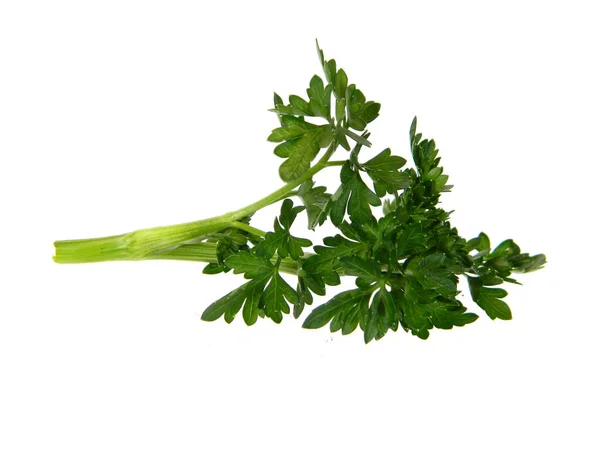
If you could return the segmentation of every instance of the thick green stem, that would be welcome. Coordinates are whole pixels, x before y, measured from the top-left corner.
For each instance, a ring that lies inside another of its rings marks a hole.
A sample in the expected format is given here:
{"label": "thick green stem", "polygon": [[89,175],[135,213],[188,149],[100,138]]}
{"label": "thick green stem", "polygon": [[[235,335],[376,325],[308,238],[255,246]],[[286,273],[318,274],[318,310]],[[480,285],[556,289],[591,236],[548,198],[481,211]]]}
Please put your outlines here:
{"label": "thick green stem", "polygon": [[58,263],[80,263],[110,261],[137,260],[149,259],[150,255],[156,256],[162,254],[166,254],[182,244],[200,239],[205,236],[233,227],[243,229],[257,235],[264,235],[264,232],[239,221],[243,218],[252,215],[257,211],[288,196],[294,189],[326,167],[329,159],[335,150],[333,143],[327,150],[320,160],[301,177],[283,186],[260,200],[238,210],[216,217],[182,224],[144,229],[120,235],[91,239],[56,241],[54,261]]}
{"label": "thick green stem", "polygon": [[56,241],[54,261],[58,263],[81,263],[107,261],[138,260],[146,259],[148,255],[161,251],[167,251],[185,242],[217,232],[231,225],[231,221],[224,216],[170,226],[144,229],[125,234],[99,238],[76,240]]}
{"label": "thick green stem", "polygon": [[190,261],[210,263],[217,263],[217,244],[212,242],[201,242],[203,243],[189,244],[184,244],[170,250],[150,255],[145,258],[147,260],[175,260]]}
{"label": "thick green stem", "polygon": [[[217,244],[210,242],[205,242],[194,244],[184,244],[170,250],[149,255],[144,259],[149,260],[178,260],[211,263],[217,263]],[[280,261],[279,266],[281,272],[297,275],[299,267],[297,262],[288,257]],[[277,259],[273,258],[274,263]]]}

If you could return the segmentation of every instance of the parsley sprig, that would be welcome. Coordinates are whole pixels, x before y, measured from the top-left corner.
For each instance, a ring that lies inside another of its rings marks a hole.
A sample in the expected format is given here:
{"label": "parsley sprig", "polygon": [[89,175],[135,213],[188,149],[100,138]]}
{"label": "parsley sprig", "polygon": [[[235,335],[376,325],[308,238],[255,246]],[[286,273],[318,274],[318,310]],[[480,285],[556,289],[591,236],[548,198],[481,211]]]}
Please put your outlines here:
{"label": "parsley sprig", "polygon": [[[400,328],[425,340],[433,328],[450,329],[474,322],[479,317],[467,309],[458,298],[459,276],[465,277],[474,303],[492,319],[511,320],[511,311],[504,299],[508,293],[498,286],[504,283],[518,283],[511,274],[532,272],[544,266],[546,256],[525,254],[510,238],[493,249],[486,233],[466,241],[449,222],[450,213],[438,206],[441,194],[452,190],[442,166],[436,143],[418,133],[416,117],[410,126],[409,141],[414,167],[407,167],[407,161],[387,148],[372,155],[367,126],[379,116],[380,104],[369,99],[352,83],[334,59],[327,60],[317,42],[317,49],[324,76],[313,75],[305,96],[289,95],[287,102],[275,93],[273,110],[280,123],[268,136],[268,141],[275,143],[274,154],[283,160],[278,175],[285,184],[281,188],[244,208],[216,217],[178,225],[140,230],[122,235],[95,239],[56,242],[55,262],[72,263],[123,260],[168,259],[207,262],[204,274],[231,272],[242,275],[246,281],[210,305],[201,316],[204,321],[214,321],[222,317],[229,323],[241,312],[245,323],[249,326],[266,317],[279,324],[287,313],[299,318],[315,296],[326,296],[328,286],[339,286],[342,277],[352,277],[356,287],[338,293],[312,310],[304,320],[303,328],[314,329],[329,325],[331,331],[346,335],[361,328],[366,344]],[[292,232],[292,227],[301,213],[306,215],[308,229],[314,230],[329,220],[339,231],[316,244]],[[271,231],[263,231],[251,225],[252,216],[265,207],[280,202],[282,206]],[[339,184],[329,193],[327,187],[315,185],[314,176],[323,169],[339,169]],[[341,159],[331,160],[336,151],[344,155]]]}

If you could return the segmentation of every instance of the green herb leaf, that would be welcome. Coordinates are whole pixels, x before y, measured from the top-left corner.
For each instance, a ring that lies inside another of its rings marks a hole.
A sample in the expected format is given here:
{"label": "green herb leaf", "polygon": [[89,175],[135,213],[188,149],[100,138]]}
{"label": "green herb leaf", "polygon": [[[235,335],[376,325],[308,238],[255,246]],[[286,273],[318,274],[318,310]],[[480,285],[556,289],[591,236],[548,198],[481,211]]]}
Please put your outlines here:
{"label": "green herb leaf", "polygon": [[256,322],[256,318],[258,314],[258,299],[263,290],[266,283],[270,277],[270,274],[262,275],[244,284],[213,303],[203,312],[201,319],[205,321],[213,321],[224,315],[227,323],[231,323],[241,308],[245,301],[253,304],[244,308],[243,316],[246,323],[250,325]]}
{"label": "green herb leaf", "polygon": [[[330,332],[352,333],[360,327],[366,344],[400,328],[422,339],[427,339],[432,329],[450,329],[474,322],[479,316],[468,311],[457,298],[459,276],[466,276],[473,300],[492,319],[511,320],[511,310],[503,300],[508,292],[497,287],[505,283],[521,284],[512,277],[513,272],[528,273],[542,268],[546,262],[546,255],[524,253],[512,239],[506,239],[493,249],[489,238],[484,232],[467,242],[449,222],[450,213],[438,206],[441,194],[450,191],[449,178],[444,172],[435,141],[417,132],[417,117],[413,121],[409,130],[410,148],[415,168],[405,168],[406,160],[386,149],[361,164],[362,148],[371,146],[370,133],[366,128],[379,114],[381,105],[366,98],[334,59],[327,60],[317,41],[317,52],[325,77],[312,76],[305,97],[291,94],[286,102],[275,92],[272,103],[280,125],[268,135],[268,141],[276,143],[274,154],[284,160],[279,168],[279,174],[285,185],[249,205],[221,216],[168,227],[160,227],[99,239],[57,242],[55,260],[61,263],[132,259],[176,259],[206,262],[203,273],[212,274],[230,272],[244,275],[244,283],[209,306],[201,316],[204,321],[213,321],[221,317],[229,324],[241,310],[245,324],[252,325],[260,318],[268,317],[278,324],[292,310],[297,319],[313,301],[313,295],[326,296],[327,286],[340,285],[342,276],[353,277],[356,288],[339,293],[312,311],[304,322],[304,328],[319,328],[329,323]],[[309,229],[313,230],[328,220],[342,234],[326,237],[307,254],[312,241],[292,234],[292,228],[298,216],[306,211]],[[250,219],[257,211],[280,202],[282,207],[271,231],[266,232],[250,225]],[[332,195],[314,181],[319,171],[341,165],[340,185]],[[331,160],[339,146],[348,151],[344,160]],[[295,290],[281,274],[289,274],[298,277]],[[299,196],[304,206],[296,206],[289,197]],[[312,165],[323,148],[327,148],[317,163]]]}
{"label": "green herb leaf", "polygon": [[341,224],[347,211],[353,221],[360,223],[364,223],[370,220],[373,216],[371,210],[371,206],[377,206],[381,205],[381,201],[377,195],[369,189],[360,176],[359,172],[352,168],[350,162],[346,162],[342,168],[340,177],[342,184],[330,199],[328,207],[332,223],[337,226]]}
{"label": "green herb leaf", "polygon": [[254,278],[263,275],[272,271],[274,267],[270,261],[255,254],[248,252],[241,252],[230,257],[226,261],[227,265],[233,269],[234,273],[244,273],[246,278]]}
{"label": "green herb leaf", "polygon": [[[354,307],[362,302],[368,301],[370,295],[359,289],[355,289],[339,293],[326,303],[314,309],[304,322],[302,327],[309,329],[321,328],[332,320],[336,315],[346,317]],[[343,323],[344,320],[337,319]]]}
{"label": "green herb leaf", "polygon": [[416,299],[410,296],[397,294],[397,298],[399,302],[399,307],[401,315],[401,324],[405,330],[422,339],[427,339],[429,336],[429,330],[433,327],[432,323],[429,319],[429,312],[427,306],[421,303]]}
{"label": "green herb leaf", "polygon": [[371,101],[367,101],[363,93],[352,84],[347,87],[345,95],[347,106],[347,111],[348,125],[355,130],[362,131],[366,128],[366,125],[378,117],[381,105],[378,103]]}
{"label": "green herb leaf", "polygon": [[353,255],[361,250],[365,247],[363,244],[346,239],[340,235],[326,238],[322,242],[327,246],[315,246],[314,249],[317,255],[312,255],[303,262],[302,267],[306,272],[318,275],[322,278],[337,270],[340,266],[340,258]]}
{"label": "green herb leaf", "polygon": [[289,199],[285,199],[282,204],[280,216],[274,220],[274,232],[267,232],[263,240],[255,247],[256,254],[266,258],[271,258],[275,252],[282,258],[287,258],[288,256],[294,260],[298,260],[304,254],[303,247],[309,247],[313,244],[310,240],[303,238],[299,238],[291,235],[290,228],[298,214],[305,209],[301,206],[293,207],[293,202]]}
{"label": "green herb leaf", "polygon": [[249,326],[255,324],[261,312],[261,299],[266,284],[269,279],[269,276],[265,276],[247,284],[244,290],[245,303],[243,309],[243,318],[245,323]]}
{"label": "green herb leaf", "polygon": [[348,256],[340,258],[340,265],[343,270],[344,268],[344,274],[347,275],[359,277],[364,279],[370,283],[380,280],[382,277],[381,271],[379,266],[375,261],[371,260],[367,261],[357,256]]}
{"label": "green herb leaf", "polygon": [[309,103],[309,108],[312,114],[312,115],[325,118],[330,118],[331,100],[331,96],[333,89],[333,85],[329,84],[325,87],[322,79],[316,75],[314,75],[310,82],[310,87],[307,91],[310,100]]}
{"label": "green herb leaf", "polygon": [[322,186],[314,186],[314,181],[311,179],[303,183],[298,190],[298,195],[304,204],[305,205],[308,219],[308,228],[314,230],[317,226],[322,224],[325,220],[326,216],[323,211],[331,195],[326,192],[326,187]]}
{"label": "green herb leaf", "polygon": [[297,303],[297,295],[293,288],[277,273],[271,278],[271,279],[262,296],[265,306],[265,314],[278,324],[282,319],[282,313],[287,315],[290,311],[288,303],[293,304]]}
{"label": "green herb leaf", "polygon": [[298,319],[304,309],[305,305],[312,305],[313,301],[312,295],[309,289],[306,284],[306,278],[303,276],[298,276],[298,282],[296,291],[297,293],[297,300],[294,305],[293,314],[294,318]]}
{"label": "green herb leaf", "polygon": [[365,343],[369,343],[373,339],[379,340],[386,334],[389,329],[397,330],[399,315],[399,311],[398,306],[389,292],[384,288],[380,288],[374,296],[367,312],[364,331],[364,339]]}
{"label": "green herb leaf", "polygon": [[443,296],[454,296],[457,292],[457,286],[458,280],[453,273],[443,267],[445,256],[441,253],[436,252],[423,258],[413,258],[407,265],[407,273],[412,274],[423,288],[434,291]]}
{"label": "green herb leaf", "polygon": [[300,121],[296,119],[295,123],[289,123],[282,127],[274,129],[268,139],[270,142],[279,142],[286,141],[275,149],[275,153],[279,156],[287,159],[280,167],[279,173],[282,180],[287,182],[292,181],[298,178],[308,171],[311,163],[318,154],[320,149],[329,146],[333,138],[332,129],[330,125],[323,125],[319,126]]}
{"label": "green herb leaf", "polygon": [[454,326],[458,326],[461,327],[477,320],[478,316],[473,313],[467,313],[465,307],[460,302],[456,301],[437,300],[426,305],[431,322],[436,328],[445,329],[450,329]]}
{"label": "green herb leaf", "polygon": [[478,278],[472,277],[468,277],[470,291],[473,299],[486,313],[491,319],[495,319],[508,320],[512,319],[511,311],[508,305],[500,299],[507,296],[507,292],[502,289],[484,287],[482,282]]}
{"label": "green herb leaf", "polygon": [[411,181],[408,173],[399,171],[406,163],[405,159],[401,157],[392,155],[390,148],[384,150],[367,162],[362,164],[361,167],[370,177],[373,180],[375,191],[379,197],[383,197],[386,193],[393,194],[402,189],[409,187]]}
{"label": "green herb leaf", "polygon": [[336,98],[341,99],[345,97],[346,90],[348,85],[348,77],[343,69],[339,69],[336,74],[335,79],[335,90],[334,88]]}

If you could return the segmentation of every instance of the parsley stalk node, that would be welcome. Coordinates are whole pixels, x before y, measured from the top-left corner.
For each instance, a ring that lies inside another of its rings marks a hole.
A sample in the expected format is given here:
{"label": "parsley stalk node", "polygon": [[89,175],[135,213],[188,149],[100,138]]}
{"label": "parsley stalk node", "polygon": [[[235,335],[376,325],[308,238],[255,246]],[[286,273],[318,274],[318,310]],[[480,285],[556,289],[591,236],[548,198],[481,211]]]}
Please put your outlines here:
{"label": "parsley stalk node", "polygon": [[[492,319],[510,320],[513,314],[504,299],[508,293],[497,286],[506,283],[519,284],[511,274],[532,272],[545,266],[546,256],[523,253],[513,240],[505,240],[493,249],[486,233],[466,241],[449,222],[450,213],[437,206],[441,195],[450,191],[449,177],[444,173],[435,141],[423,138],[414,119],[409,129],[409,144],[414,167],[406,167],[407,159],[393,154],[390,148],[372,152],[367,126],[379,116],[380,104],[366,98],[333,59],[327,60],[317,42],[317,49],[324,76],[313,75],[305,96],[290,95],[287,102],[275,93],[273,111],[280,121],[266,139],[275,144],[274,154],[283,160],[278,170],[283,186],[252,204],[220,216],[177,225],[149,228],[119,235],[91,239],[56,241],[54,261],[63,264],[109,261],[182,260],[208,263],[203,270],[206,275],[227,272],[244,275],[245,282],[210,305],[201,316],[204,321],[213,321],[223,317],[229,324],[240,312],[246,324],[253,325],[261,318],[268,318],[279,324],[288,313],[298,318],[317,296],[326,296],[328,286],[340,285],[341,277],[354,277],[356,287],[339,293],[313,309],[303,322],[303,328],[312,329],[329,325],[331,331],[349,334],[361,328],[366,344],[400,328],[424,340],[433,328],[446,329],[467,325],[479,318],[457,299],[459,275],[466,277],[473,302]],[[324,237],[321,244],[291,233],[291,225],[304,214],[308,229],[315,230],[328,220],[339,230],[335,235]],[[251,218],[265,207],[281,201],[281,209],[272,230],[264,231],[252,226]],[[314,176],[324,169],[339,170],[339,184],[333,188],[315,185]],[[281,273],[295,276],[295,283],[291,284]]]}

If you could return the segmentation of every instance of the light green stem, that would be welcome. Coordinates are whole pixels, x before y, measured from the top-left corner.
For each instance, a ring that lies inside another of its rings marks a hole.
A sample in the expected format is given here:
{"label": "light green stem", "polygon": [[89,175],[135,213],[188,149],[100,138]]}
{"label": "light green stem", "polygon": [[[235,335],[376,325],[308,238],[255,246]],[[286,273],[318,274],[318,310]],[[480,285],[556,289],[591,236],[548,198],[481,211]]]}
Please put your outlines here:
{"label": "light green stem", "polygon": [[318,162],[299,178],[286,184],[272,193],[254,203],[232,212],[219,216],[197,221],[175,225],[143,229],[120,235],[89,239],[56,241],[54,261],[58,263],[82,263],[108,261],[141,260],[164,253],[166,254],[182,244],[187,243],[231,227],[243,229],[254,234],[264,235],[264,232],[239,221],[261,209],[284,198],[297,187],[312,177],[321,170],[327,167],[328,160],[335,151],[335,145],[332,144]]}
{"label": "light green stem", "polygon": [[151,228],[139,230],[125,234],[99,238],[76,240],[56,241],[54,261],[58,263],[78,263],[131,260],[144,260],[148,255],[161,251],[168,251],[180,244],[202,236],[208,235],[229,227],[233,221],[229,220],[223,216],[171,226]]}
{"label": "light green stem", "polygon": [[261,230],[251,226],[245,223],[241,222],[237,221],[239,222],[233,222],[231,225],[232,228],[236,228],[247,232],[258,236],[264,237],[266,234],[265,232]]}
{"label": "light green stem", "polygon": [[[217,263],[217,244],[209,242],[194,244],[184,244],[168,251],[149,255],[144,259],[151,260],[179,260],[212,263]],[[279,267],[282,272],[297,275],[299,267],[297,262],[288,257],[280,261]],[[274,263],[277,258],[273,258]]]}

